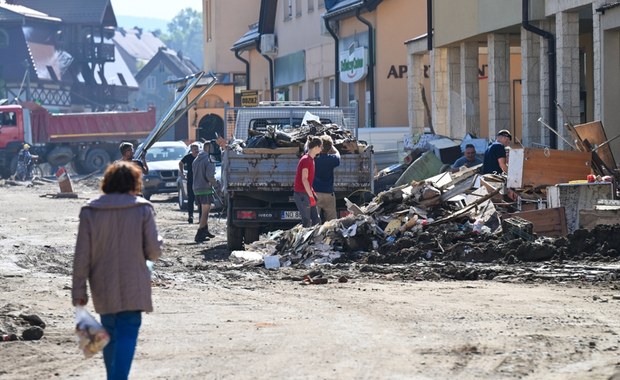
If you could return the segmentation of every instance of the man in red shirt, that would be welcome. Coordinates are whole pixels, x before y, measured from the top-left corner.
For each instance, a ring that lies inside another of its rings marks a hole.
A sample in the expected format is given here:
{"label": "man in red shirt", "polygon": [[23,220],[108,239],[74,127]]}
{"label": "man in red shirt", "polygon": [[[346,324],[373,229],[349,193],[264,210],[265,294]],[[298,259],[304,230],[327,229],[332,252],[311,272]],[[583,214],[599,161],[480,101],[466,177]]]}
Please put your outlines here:
{"label": "man in red shirt", "polygon": [[316,204],[316,195],[312,186],[314,179],[315,169],[314,158],[322,151],[322,139],[313,136],[309,138],[307,145],[307,153],[302,156],[298,163],[294,185],[294,201],[301,215],[302,223],[303,227],[309,227],[319,223],[319,219]]}

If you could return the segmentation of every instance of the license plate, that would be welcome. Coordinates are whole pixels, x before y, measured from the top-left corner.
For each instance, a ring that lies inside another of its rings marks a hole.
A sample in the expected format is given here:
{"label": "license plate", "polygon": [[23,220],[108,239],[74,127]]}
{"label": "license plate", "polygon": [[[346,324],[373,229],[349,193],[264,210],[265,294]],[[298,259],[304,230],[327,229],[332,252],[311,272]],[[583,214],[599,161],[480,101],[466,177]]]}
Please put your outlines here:
{"label": "license plate", "polygon": [[175,187],[177,186],[176,182],[166,182],[165,185],[165,187]]}
{"label": "license plate", "polygon": [[281,215],[281,219],[286,220],[302,219],[299,211],[282,211]]}

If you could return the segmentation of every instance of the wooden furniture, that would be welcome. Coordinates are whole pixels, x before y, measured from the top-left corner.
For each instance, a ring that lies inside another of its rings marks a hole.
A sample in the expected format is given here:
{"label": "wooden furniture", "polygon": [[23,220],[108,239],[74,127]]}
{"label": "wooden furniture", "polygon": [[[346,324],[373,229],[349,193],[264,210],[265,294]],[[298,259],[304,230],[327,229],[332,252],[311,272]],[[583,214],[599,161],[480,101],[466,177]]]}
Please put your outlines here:
{"label": "wooden furniture", "polygon": [[521,189],[527,187],[539,187],[558,184],[559,183],[566,183],[572,180],[586,179],[587,175],[591,173],[591,162],[592,156],[591,152],[569,151],[565,151],[549,149],[527,148],[516,148],[510,150],[508,170],[507,186],[510,188]]}

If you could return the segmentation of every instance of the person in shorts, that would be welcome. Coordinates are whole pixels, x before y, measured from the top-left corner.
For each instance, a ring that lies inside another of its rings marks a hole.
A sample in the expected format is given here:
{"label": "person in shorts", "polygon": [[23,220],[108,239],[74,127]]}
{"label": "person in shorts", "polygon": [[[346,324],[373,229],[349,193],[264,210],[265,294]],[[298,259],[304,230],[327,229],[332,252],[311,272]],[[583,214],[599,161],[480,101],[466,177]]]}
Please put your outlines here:
{"label": "person in shorts", "polygon": [[203,150],[197,156],[192,163],[193,179],[193,190],[198,204],[201,210],[200,223],[196,234],[194,240],[199,243],[214,237],[216,237],[208,231],[208,218],[211,205],[214,201],[214,194],[219,185],[215,177],[216,166],[211,157],[215,152],[217,145],[210,141],[203,144]]}

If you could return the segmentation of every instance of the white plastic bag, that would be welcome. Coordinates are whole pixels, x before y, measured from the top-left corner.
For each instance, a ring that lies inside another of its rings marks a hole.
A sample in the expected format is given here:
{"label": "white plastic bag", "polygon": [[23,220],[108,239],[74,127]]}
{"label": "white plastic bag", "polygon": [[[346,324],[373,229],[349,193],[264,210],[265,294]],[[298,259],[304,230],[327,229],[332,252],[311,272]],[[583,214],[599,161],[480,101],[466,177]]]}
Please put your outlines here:
{"label": "white plastic bag", "polygon": [[77,306],[75,311],[76,325],[76,333],[78,340],[78,346],[83,352],[86,358],[90,358],[95,354],[100,351],[106,346],[110,339],[109,335],[103,326],[82,306]]}

